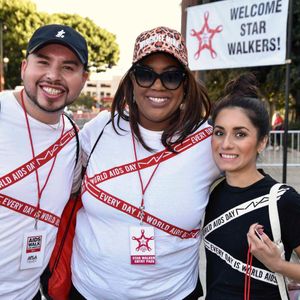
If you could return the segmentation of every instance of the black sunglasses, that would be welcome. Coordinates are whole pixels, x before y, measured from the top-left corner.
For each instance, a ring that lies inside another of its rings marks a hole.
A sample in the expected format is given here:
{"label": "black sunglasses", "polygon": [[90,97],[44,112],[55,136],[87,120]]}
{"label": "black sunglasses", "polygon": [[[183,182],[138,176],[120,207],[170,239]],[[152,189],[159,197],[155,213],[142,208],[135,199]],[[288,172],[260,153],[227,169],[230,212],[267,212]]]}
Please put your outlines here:
{"label": "black sunglasses", "polygon": [[133,67],[132,71],[135,77],[137,83],[140,87],[147,88],[151,87],[157,79],[158,78],[159,78],[163,86],[167,89],[172,90],[176,90],[180,85],[186,77],[186,73],[184,71],[180,70],[172,70],[163,72],[159,74],[155,72],[149,68],[142,66],[137,66]]}

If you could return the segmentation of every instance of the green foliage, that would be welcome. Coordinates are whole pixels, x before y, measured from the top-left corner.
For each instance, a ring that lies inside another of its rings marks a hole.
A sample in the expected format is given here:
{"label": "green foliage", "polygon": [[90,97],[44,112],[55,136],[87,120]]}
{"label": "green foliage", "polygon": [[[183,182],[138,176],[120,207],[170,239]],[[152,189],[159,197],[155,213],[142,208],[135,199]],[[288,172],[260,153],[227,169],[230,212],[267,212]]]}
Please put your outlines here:
{"label": "green foliage", "polygon": [[3,23],[3,57],[9,57],[9,62],[5,72],[5,80],[6,88],[13,88],[17,85],[21,85],[20,70],[21,61],[25,58],[27,44],[34,31],[39,27],[46,24],[55,23],[65,24],[71,26],[81,32],[88,42],[90,67],[93,67],[93,71],[99,72],[115,65],[119,59],[119,48],[117,44],[115,35],[97,26],[93,21],[88,18],[84,18],[78,15],[61,13],[59,14],[49,14],[42,12],[38,12],[34,3],[28,0],[0,0],[0,19]]}
{"label": "green foliage", "polygon": [[296,122],[300,123],[300,55],[299,57],[300,49],[300,0],[294,0],[293,5],[293,15],[292,38],[292,53],[291,57],[292,61],[291,68],[291,86],[290,90],[293,97],[295,101]]}
{"label": "green foliage", "polygon": [[78,109],[90,109],[94,106],[96,105],[97,101],[92,97],[87,95],[81,94],[76,100],[69,108],[71,109],[69,110],[75,111]]}
{"label": "green foliage", "polygon": [[36,12],[36,6],[32,2],[25,0],[22,1],[18,0],[0,0],[0,18],[3,23],[3,57],[9,57],[9,63],[6,72],[5,71],[6,86],[12,88],[20,84],[20,68],[21,62],[24,57],[27,43],[34,29],[42,24],[40,17]]}
{"label": "green foliage", "polygon": [[99,27],[89,18],[84,18],[77,14],[72,14],[59,13],[51,15],[51,19],[50,23],[56,23],[68,25],[79,31],[86,39],[87,41],[89,52],[89,67],[94,71],[99,72],[104,71],[109,68],[115,65],[119,59],[119,48],[116,42],[116,36],[106,30]]}
{"label": "green foliage", "polygon": [[289,124],[289,129],[292,130],[300,130],[300,122],[293,122]]}

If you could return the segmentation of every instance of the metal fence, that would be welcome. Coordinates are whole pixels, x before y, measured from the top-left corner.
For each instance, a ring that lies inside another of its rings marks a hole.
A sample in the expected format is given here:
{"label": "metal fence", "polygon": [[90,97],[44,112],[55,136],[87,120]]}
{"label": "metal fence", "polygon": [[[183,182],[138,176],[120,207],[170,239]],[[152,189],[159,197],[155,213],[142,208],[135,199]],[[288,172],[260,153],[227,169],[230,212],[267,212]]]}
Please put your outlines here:
{"label": "metal fence", "polygon": [[[283,140],[284,130],[270,131],[268,144],[265,150],[261,154],[259,159],[256,165],[263,167],[283,167]],[[287,166],[290,167],[300,167],[300,130],[288,130],[288,148],[287,159],[288,157]],[[81,129],[85,122],[96,116],[96,114],[90,115],[82,114],[73,119]]]}
{"label": "metal fence", "polygon": [[[258,165],[263,166],[283,166],[283,140],[284,130],[279,130],[277,131],[271,131],[270,134],[268,144],[265,150],[262,154],[258,162]],[[300,130],[288,130],[288,137],[287,160],[287,166],[293,167],[300,166]]]}

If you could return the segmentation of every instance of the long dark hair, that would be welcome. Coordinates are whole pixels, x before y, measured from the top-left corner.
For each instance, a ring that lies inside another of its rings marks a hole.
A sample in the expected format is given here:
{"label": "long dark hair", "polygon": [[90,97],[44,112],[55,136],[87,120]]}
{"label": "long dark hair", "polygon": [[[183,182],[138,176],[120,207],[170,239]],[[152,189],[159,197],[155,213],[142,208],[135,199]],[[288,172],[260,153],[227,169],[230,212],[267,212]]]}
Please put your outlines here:
{"label": "long dark hair", "polygon": [[[181,142],[190,134],[195,131],[208,119],[211,109],[211,103],[208,96],[207,91],[203,84],[197,81],[191,71],[185,68],[186,76],[187,74],[184,84],[184,101],[183,99],[184,109],[178,109],[174,114],[169,126],[163,132],[161,140],[162,144],[167,148],[172,151],[172,146],[176,143]],[[123,130],[120,126],[120,118],[128,121],[135,135],[144,148],[150,151],[153,151],[145,142],[142,138],[138,127],[139,119],[139,114],[137,105],[133,100],[133,85],[130,77],[131,67],[124,76],[121,81],[114,97],[112,104],[111,114],[113,122],[112,122],[114,130],[118,133],[117,127],[118,129]],[[115,117],[117,111],[117,117]]]}
{"label": "long dark hair", "polygon": [[216,118],[221,111],[226,108],[232,108],[237,107],[243,109],[252,124],[257,130],[257,138],[259,142],[268,135],[270,128],[269,119],[269,115],[267,110],[263,102],[259,98],[260,92],[258,88],[258,83],[254,74],[249,72],[242,74],[236,78],[228,82],[224,90],[225,96],[220,99],[215,105],[212,112],[212,122],[214,127]]}

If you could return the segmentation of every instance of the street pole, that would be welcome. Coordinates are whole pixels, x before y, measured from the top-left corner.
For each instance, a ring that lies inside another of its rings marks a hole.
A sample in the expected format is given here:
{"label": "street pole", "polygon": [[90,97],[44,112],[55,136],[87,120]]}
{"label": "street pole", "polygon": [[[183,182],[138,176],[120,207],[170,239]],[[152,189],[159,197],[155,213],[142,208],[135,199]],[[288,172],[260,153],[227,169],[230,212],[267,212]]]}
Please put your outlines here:
{"label": "street pole", "polygon": [[3,23],[1,19],[0,22],[0,91],[2,91],[4,89],[3,84]]}
{"label": "street pole", "polygon": [[286,64],[285,90],[285,108],[284,125],[283,146],[283,163],[282,182],[285,183],[287,182],[287,158],[288,138],[288,130],[289,108],[289,97],[290,85],[290,81],[291,57],[291,37],[293,12],[292,11],[293,1],[289,0],[288,21],[287,43]]}

